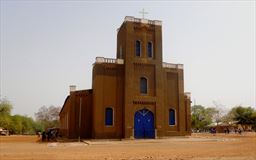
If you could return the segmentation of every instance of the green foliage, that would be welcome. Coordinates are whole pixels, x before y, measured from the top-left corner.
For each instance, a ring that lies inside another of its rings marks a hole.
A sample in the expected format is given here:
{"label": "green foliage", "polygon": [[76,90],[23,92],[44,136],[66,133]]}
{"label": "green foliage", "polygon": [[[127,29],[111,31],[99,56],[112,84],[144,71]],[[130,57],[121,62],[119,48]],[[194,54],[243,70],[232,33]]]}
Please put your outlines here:
{"label": "green foliage", "polygon": [[8,129],[12,127],[12,117],[10,115],[2,114],[4,115],[0,115],[0,126],[1,128]]}
{"label": "green foliage", "polygon": [[201,105],[196,105],[192,106],[192,128],[197,129],[203,129],[207,127],[207,126],[213,122],[215,122],[219,123],[221,118],[220,115],[220,111],[215,108],[207,108]]}
{"label": "green foliage", "polygon": [[240,106],[234,107],[225,115],[224,116],[220,115],[222,114],[220,110],[218,110],[215,108],[207,108],[203,106],[199,105],[194,105],[196,106],[192,106],[192,128],[197,129],[202,129],[206,127],[213,122],[216,122],[217,124],[220,122],[228,123],[233,122],[237,122],[238,124],[247,125],[249,125],[248,124],[253,126],[254,130],[256,130],[256,110],[251,107],[244,107]]}
{"label": "green foliage", "polygon": [[25,116],[18,115],[14,115],[13,117],[12,115],[12,121],[13,127],[11,129],[12,132],[16,134],[34,134],[36,133],[35,124],[34,120],[32,118]]}
{"label": "green foliage", "polygon": [[8,100],[4,99],[0,99],[0,127],[6,129],[12,128],[13,124],[12,123],[12,118],[10,114],[12,109],[12,105],[11,104]]}
{"label": "green foliage", "polygon": [[195,105],[193,106],[192,107],[192,128],[196,129],[200,129],[204,128],[208,125],[212,123],[212,117],[211,113],[213,112],[213,109],[204,107],[204,106],[199,105]]}
{"label": "green foliage", "polygon": [[26,116],[18,115],[11,116],[9,115],[3,115],[5,116],[0,116],[0,127],[4,128],[9,130],[11,134],[35,134],[38,129],[37,124],[32,118]]}
{"label": "green foliage", "polygon": [[8,100],[5,99],[1,100],[0,98],[0,116],[6,115],[10,115],[12,109],[12,105],[11,104]]}
{"label": "green foliage", "polygon": [[5,99],[4,100],[0,100],[0,128],[7,129],[12,134],[34,134],[39,131],[41,131],[43,130],[43,126],[40,121],[35,121],[30,117],[20,115],[16,115],[12,116],[11,113],[12,108],[13,108],[11,103]]}
{"label": "green foliage", "polygon": [[238,124],[255,124],[256,122],[256,112],[253,108],[249,107],[246,107],[239,106],[232,108],[232,109],[228,114],[233,120],[238,121]]}
{"label": "green foliage", "polygon": [[228,123],[233,122],[235,122],[242,125],[252,125],[253,128],[256,132],[256,110],[254,108],[250,107],[237,106],[235,107],[234,107],[224,116],[223,121],[224,122]]}

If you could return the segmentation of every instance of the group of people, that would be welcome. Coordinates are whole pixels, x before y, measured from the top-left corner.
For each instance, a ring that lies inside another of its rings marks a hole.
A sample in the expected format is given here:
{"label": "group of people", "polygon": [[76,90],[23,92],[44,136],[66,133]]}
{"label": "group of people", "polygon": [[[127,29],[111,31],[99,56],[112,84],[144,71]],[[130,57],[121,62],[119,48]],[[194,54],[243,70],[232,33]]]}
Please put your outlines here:
{"label": "group of people", "polygon": [[[214,134],[218,133],[217,132],[216,128],[211,128],[210,131],[210,133]],[[234,129],[234,132],[237,133],[242,134],[242,129],[240,128],[236,129]],[[229,134],[231,132],[229,128],[228,127],[224,129],[224,133],[227,134]]]}
{"label": "group of people", "polygon": [[[242,129],[240,128],[236,129],[234,129],[234,132],[237,133],[242,134]],[[230,132],[229,128],[225,128],[224,131],[225,134],[229,134]]]}

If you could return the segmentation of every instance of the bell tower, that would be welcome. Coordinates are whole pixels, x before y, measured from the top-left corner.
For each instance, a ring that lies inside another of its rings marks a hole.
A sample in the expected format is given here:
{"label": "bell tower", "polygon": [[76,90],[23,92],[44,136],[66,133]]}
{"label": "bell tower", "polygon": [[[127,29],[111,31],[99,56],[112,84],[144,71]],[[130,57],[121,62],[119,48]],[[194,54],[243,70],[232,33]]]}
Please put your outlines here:
{"label": "bell tower", "polygon": [[162,106],[164,101],[163,98],[163,78],[162,59],[162,22],[157,20],[150,20],[142,18],[142,19],[127,16],[121,26],[118,30],[117,39],[117,52],[116,57],[119,59],[124,59],[124,119],[123,133],[125,138],[134,137],[134,116],[135,112],[141,109],[145,108],[152,112],[155,118],[154,121],[155,135],[156,137],[159,130],[157,130],[157,126],[161,126],[162,116],[157,114],[159,114],[162,112],[160,106]]}
{"label": "bell tower", "polygon": [[141,19],[128,16],[126,16],[124,21],[120,28],[118,29],[117,40],[117,53],[116,57],[122,59],[126,60],[141,61],[151,61],[149,62],[161,61],[162,63],[162,22],[158,20],[153,20]]}

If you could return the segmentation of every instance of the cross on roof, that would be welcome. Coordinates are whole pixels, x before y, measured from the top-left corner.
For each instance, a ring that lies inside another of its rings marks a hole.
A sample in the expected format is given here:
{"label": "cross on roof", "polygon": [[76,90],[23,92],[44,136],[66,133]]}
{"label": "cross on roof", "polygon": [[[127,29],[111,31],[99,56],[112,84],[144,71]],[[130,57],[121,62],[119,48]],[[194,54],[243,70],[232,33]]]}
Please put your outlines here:
{"label": "cross on roof", "polygon": [[147,12],[145,12],[143,7],[142,11],[138,12],[142,14],[142,18],[144,19],[144,15],[149,13]]}

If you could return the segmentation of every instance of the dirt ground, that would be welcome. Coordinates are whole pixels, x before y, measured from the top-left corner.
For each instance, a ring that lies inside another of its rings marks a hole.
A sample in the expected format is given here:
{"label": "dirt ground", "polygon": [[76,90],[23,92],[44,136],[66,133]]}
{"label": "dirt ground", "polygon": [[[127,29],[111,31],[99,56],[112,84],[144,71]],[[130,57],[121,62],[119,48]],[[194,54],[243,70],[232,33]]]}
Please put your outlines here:
{"label": "dirt ground", "polygon": [[194,134],[189,137],[174,137],[162,139],[142,140],[86,140],[82,142],[62,142],[40,143],[39,144],[37,136],[0,136],[0,160],[16,160],[24,159],[28,160],[32,159],[47,160],[52,159],[56,160],[61,159],[70,160],[74,159],[99,160],[256,160],[256,133],[244,133],[243,135],[231,134],[227,135],[223,134],[218,134],[215,136],[208,134]]}

